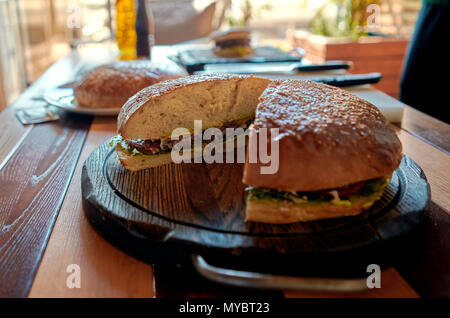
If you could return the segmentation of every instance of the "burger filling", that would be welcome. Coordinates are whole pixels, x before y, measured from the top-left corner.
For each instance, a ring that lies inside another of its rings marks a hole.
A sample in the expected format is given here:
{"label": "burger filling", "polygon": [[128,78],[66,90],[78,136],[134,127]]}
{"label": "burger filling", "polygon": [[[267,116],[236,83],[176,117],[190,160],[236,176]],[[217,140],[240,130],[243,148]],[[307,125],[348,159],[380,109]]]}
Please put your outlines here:
{"label": "burger filling", "polygon": [[227,48],[239,46],[247,47],[250,46],[250,40],[247,38],[241,38],[237,39],[232,39],[220,40],[216,41],[216,47],[221,48]]}
{"label": "burger filling", "polygon": [[373,205],[374,202],[380,198],[385,188],[389,185],[390,179],[386,177],[379,178],[355,183],[341,188],[317,191],[309,192],[297,192],[279,191],[271,189],[249,187],[246,189],[249,193],[248,198],[249,201],[262,201],[278,202],[282,201],[287,203],[298,204],[328,204],[345,206],[360,205],[364,208],[368,208]]}
{"label": "burger filling", "polygon": [[127,147],[140,153],[152,155],[150,154],[156,154],[162,152],[166,150],[170,150],[181,140],[182,136],[180,136],[178,140],[167,139],[145,140],[138,139],[136,140],[124,140]]}
{"label": "burger filling", "polygon": [[[171,138],[144,140],[140,139],[132,140],[125,140],[119,135],[113,138],[111,142],[111,146],[119,145],[126,154],[131,155],[153,155],[157,154],[170,152],[173,147],[180,141],[182,140],[183,136],[179,136],[179,140],[174,140]],[[248,117],[242,119],[229,122],[225,124],[220,128],[225,137],[226,128],[241,128],[246,129],[253,121],[253,117],[249,118]],[[206,145],[209,141],[204,142]],[[192,140],[193,143],[193,137]]]}

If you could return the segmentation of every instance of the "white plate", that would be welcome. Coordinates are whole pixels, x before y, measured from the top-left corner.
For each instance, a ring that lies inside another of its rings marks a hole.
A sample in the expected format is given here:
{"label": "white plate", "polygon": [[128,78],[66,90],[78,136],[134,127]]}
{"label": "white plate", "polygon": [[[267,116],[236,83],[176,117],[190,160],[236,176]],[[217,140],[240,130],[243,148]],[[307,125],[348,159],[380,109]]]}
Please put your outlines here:
{"label": "white plate", "polygon": [[44,100],[51,105],[59,108],[69,112],[94,115],[105,116],[118,115],[121,109],[122,108],[93,108],[83,107],[79,105],[74,96],[72,88],[55,88],[46,92],[43,97]]}

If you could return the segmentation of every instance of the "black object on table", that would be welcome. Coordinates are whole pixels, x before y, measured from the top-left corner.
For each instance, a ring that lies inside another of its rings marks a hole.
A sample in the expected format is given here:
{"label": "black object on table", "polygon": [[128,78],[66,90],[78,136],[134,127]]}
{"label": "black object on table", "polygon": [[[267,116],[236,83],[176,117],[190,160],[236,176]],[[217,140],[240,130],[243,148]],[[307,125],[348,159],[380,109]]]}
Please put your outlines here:
{"label": "black object on table", "polygon": [[211,48],[197,49],[190,49],[180,50],[177,56],[170,56],[169,58],[182,66],[191,74],[195,72],[204,70],[204,66],[208,64],[246,63],[257,63],[280,62],[300,62],[303,56],[295,55],[291,53],[283,51],[275,47],[268,46],[254,47],[254,53],[246,57],[234,58],[224,58],[216,56]]}

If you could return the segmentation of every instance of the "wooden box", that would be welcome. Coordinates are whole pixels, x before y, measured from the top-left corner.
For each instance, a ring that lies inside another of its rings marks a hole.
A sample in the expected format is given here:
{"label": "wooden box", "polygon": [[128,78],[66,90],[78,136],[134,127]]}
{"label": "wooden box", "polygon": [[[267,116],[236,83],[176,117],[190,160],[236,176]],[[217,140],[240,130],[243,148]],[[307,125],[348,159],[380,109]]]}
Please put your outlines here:
{"label": "wooden box", "polygon": [[286,34],[291,45],[305,49],[307,59],[315,63],[321,63],[327,60],[347,60],[353,62],[353,66],[349,72],[354,73],[380,72],[384,78],[374,87],[398,99],[399,90],[404,58],[406,53],[409,40],[404,38],[399,38],[380,36],[373,36],[361,37],[357,40],[353,40],[349,38],[337,38],[313,35],[308,32],[291,30]]}

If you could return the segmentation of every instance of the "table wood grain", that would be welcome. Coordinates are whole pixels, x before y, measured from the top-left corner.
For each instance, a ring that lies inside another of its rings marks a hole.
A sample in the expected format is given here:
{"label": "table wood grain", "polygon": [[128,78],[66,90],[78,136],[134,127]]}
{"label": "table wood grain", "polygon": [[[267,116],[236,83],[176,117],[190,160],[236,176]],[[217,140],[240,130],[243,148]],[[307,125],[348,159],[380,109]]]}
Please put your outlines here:
{"label": "table wood grain", "polygon": [[82,118],[72,117],[60,121],[55,124],[45,124],[34,126],[13,154],[4,165],[0,171],[0,204],[1,208],[0,221],[1,228],[0,239],[0,296],[22,297],[27,295],[39,263],[66,192],[91,122],[91,118]]}
{"label": "table wood grain", "polygon": [[414,108],[406,105],[404,112],[402,126],[403,130],[444,152],[448,155],[450,155],[450,125],[449,125]]}
{"label": "table wood grain", "polygon": [[[93,122],[83,150],[79,159],[73,178],[52,233],[50,240],[29,296],[34,297],[153,297],[153,279],[151,266],[143,263],[125,254],[108,243],[88,224],[81,207],[81,167],[88,155],[109,137],[113,136],[116,128],[115,119],[98,117]],[[66,269],[69,264],[76,264],[80,266],[82,277],[80,289],[69,289],[66,285],[67,274]]]}
{"label": "table wood grain", "polygon": [[[81,205],[80,180],[82,163],[92,151],[116,132],[116,122],[114,118],[93,118],[73,117],[57,122],[31,126],[22,126],[14,116],[14,108],[37,105],[38,101],[34,98],[47,89],[67,82],[87,63],[97,63],[110,60],[113,55],[109,50],[94,54],[90,52],[72,53],[55,64],[11,106],[0,113],[0,209],[0,296],[59,297],[146,297],[254,295],[277,297],[340,297],[340,294],[293,292],[249,291],[210,283],[184,270],[146,264],[126,254],[109,244],[91,228],[84,216]],[[397,128],[405,153],[418,163],[425,172],[431,186],[432,202],[427,211],[427,217],[419,232],[410,242],[411,248],[404,251],[404,261],[382,272],[382,289],[349,295],[353,297],[397,297],[440,296],[449,297],[450,283],[450,241],[448,231],[450,223],[450,160],[448,152],[450,148],[449,125],[406,106],[401,125]],[[71,289],[66,287],[67,267],[71,264],[78,264],[81,269],[81,289]]]}
{"label": "table wood grain", "polygon": [[448,172],[450,171],[450,159],[449,155],[423,140],[416,137],[402,128],[399,132],[399,137],[403,146],[403,152],[419,164],[425,173],[431,186],[431,195],[433,202],[438,205],[446,211],[450,211],[450,202],[449,198],[450,188],[449,176]]}

